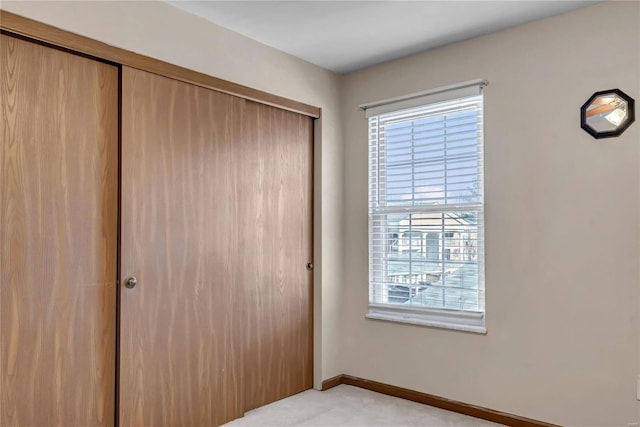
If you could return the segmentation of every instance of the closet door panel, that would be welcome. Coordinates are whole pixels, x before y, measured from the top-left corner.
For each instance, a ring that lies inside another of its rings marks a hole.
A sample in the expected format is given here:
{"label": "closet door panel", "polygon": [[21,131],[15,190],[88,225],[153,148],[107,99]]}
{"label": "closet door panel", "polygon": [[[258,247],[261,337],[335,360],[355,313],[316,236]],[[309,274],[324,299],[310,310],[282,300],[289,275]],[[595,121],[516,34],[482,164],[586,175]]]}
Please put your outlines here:
{"label": "closet door panel", "polygon": [[245,363],[245,410],[249,410],[311,388],[313,379],[312,271],[306,269],[307,263],[312,261],[313,169],[313,123],[311,118],[276,108],[248,101],[244,120],[245,132],[241,155],[243,166],[239,172],[239,187],[245,189],[240,200],[238,229],[241,234],[242,255],[239,261],[245,311],[244,347]]}
{"label": "closet door panel", "polygon": [[0,288],[0,426],[81,426],[110,425],[114,424],[117,230],[118,111],[118,72],[117,67],[5,35],[0,35]]}
{"label": "closet door panel", "polygon": [[[242,415],[242,307],[237,288],[238,228],[233,225],[238,212],[238,185],[234,171],[245,166],[234,150],[242,135],[241,119],[245,100],[124,66],[122,89],[122,205],[120,364],[120,422],[121,426],[142,425],[218,425]],[[135,274],[138,284],[130,290],[124,287],[125,279]]]}

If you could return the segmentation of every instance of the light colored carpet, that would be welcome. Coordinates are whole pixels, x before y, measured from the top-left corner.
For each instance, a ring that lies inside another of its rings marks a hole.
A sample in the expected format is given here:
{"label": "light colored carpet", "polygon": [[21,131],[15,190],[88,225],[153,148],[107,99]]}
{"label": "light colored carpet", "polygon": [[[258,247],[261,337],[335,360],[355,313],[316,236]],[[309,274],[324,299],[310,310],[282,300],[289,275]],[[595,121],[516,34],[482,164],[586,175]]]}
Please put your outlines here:
{"label": "light colored carpet", "polygon": [[405,400],[346,385],[340,385],[324,392],[309,390],[249,412],[244,417],[225,424],[225,427],[291,427],[295,426],[314,427],[364,427],[379,426],[408,427],[483,427],[500,426],[494,423]]}

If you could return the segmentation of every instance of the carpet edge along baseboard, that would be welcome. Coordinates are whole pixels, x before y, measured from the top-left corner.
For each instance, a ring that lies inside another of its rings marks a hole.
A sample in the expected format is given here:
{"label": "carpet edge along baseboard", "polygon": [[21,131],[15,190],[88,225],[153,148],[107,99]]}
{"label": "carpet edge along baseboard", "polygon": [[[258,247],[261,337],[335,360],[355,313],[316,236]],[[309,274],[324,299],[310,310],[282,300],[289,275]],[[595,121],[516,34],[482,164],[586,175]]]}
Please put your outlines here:
{"label": "carpet edge along baseboard", "polygon": [[369,380],[345,374],[341,374],[323,381],[322,384],[322,392],[342,384],[354,386],[383,394],[416,402],[458,413],[501,424],[516,427],[561,427],[557,425],[535,420],[499,411],[474,405],[437,396],[400,387]]}

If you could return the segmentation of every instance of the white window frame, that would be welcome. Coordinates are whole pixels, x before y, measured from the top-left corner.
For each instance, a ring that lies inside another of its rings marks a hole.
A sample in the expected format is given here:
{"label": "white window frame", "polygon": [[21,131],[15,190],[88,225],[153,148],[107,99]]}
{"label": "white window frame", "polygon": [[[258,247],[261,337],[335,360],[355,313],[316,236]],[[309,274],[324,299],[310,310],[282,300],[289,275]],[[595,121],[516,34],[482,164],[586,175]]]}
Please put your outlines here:
{"label": "white window frame", "polygon": [[[457,310],[441,308],[434,308],[412,305],[381,303],[376,299],[373,282],[373,264],[386,256],[387,248],[382,255],[374,255],[372,222],[373,214],[373,203],[378,199],[372,195],[372,179],[371,168],[369,171],[369,304],[365,317],[369,319],[381,320],[486,334],[484,295],[485,291],[484,276],[484,172],[483,160],[484,140],[483,118],[481,118],[478,138],[479,176],[478,182],[480,198],[479,203],[450,205],[440,205],[435,209],[428,205],[418,207],[412,206],[406,208],[407,212],[415,213],[438,212],[461,210],[472,208],[478,213],[478,258],[479,294],[480,302],[478,311]],[[483,80],[474,80],[387,100],[365,104],[360,106],[366,113],[367,120],[388,113],[392,113],[442,102],[475,96],[482,96],[482,90],[488,83]],[[377,162],[378,153],[372,153],[372,139],[378,140],[378,136],[369,136],[369,169],[373,162]],[[376,253],[381,251],[376,246]],[[481,113],[484,108],[483,100]]]}

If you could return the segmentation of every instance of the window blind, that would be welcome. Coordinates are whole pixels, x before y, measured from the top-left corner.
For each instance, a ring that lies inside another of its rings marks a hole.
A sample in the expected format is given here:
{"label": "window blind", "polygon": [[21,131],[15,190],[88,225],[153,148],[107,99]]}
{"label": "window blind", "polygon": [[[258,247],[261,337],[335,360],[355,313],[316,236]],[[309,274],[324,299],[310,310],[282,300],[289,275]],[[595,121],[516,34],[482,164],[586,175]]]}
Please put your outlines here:
{"label": "window blind", "polygon": [[[471,87],[441,91],[423,96],[421,105],[389,111],[388,105],[403,106],[407,104],[397,99],[385,104],[384,112],[369,116],[369,265],[370,303],[368,317],[392,319],[399,317],[406,321],[474,330],[484,330],[483,155],[483,100],[480,82]],[[410,97],[411,104],[417,97]]]}
{"label": "window blind", "polygon": [[387,113],[436,103],[438,102],[480,95],[483,87],[488,84],[485,80],[478,79],[425,91],[415,93],[405,96],[367,103],[360,106],[365,112],[367,118]]}

